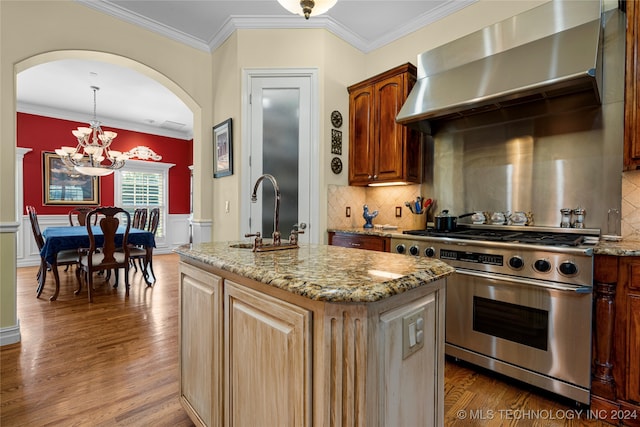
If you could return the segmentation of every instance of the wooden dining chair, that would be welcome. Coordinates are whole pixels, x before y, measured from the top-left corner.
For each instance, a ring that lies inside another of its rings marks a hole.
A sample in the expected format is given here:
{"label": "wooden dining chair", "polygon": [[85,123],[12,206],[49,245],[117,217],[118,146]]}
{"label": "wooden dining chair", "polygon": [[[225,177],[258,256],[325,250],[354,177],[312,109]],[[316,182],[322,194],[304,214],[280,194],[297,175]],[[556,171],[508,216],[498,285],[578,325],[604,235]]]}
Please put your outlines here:
{"label": "wooden dining chair", "polygon": [[[84,207],[77,207],[70,210],[68,214],[68,218],[69,220],[70,226],[86,226],[86,215],[94,208]],[[97,220],[97,217],[94,219]]]}
{"label": "wooden dining chair", "polygon": [[[49,269],[53,272],[55,283],[55,289],[54,294],[50,297],[50,301],[55,301],[59,293],[59,280],[58,265],[72,266],[78,264],[78,254],[77,250],[63,250],[56,254],[53,262],[47,262],[41,255],[41,264],[37,276],[38,285],[37,288],[37,297],[40,297],[43,290],[46,279],[46,274]],[[45,243],[45,241],[40,228],[36,210],[33,206],[29,205],[26,209],[30,221],[33,234],[39,251],[41,251]]]}
{"label": "wooden dining chair", "polygon": [[[137,268],[134,262],[137,260],[146,282],[149,287],[152,283],[149,277],[149,271],[153,276],[155,281],[155,275],[153,271],[152,256],[153,248],[147,248],[136,246],[134,247],[130,247],[130,258],[136,272],[137,272]],[[147,231],[151,232],[155,236],[159,225],[160,215],[160,208],[154,208],[150,211],[148,227]]]}
{"label": "wooden dining chair", "polygon": [[[131,225],[131,215],[125,210],[118,207],[98,207],[90,212],[87,216],[87,230],[90,245],[86,252],[79,257],[79,264],[76,272],[78,283],[78,288],[75,293],[79,294],[82,287],[81,273],[84,273],[87,285],[89,302],[93,302],[93,276],[95,272],[115,270],[115,281],[114,288],[118,287],[120,268],[124,269],[126,295],[129,296],[129,251],[128,238]],[[102,245],[97,244],[97,239],[90,224],[96,214],[104,216],[98,223],[103,235]],[[121,240],[116,238],[120,224],[120,218],[116,215],[121,215],[126,222]]]}
{"label": "wooden dining chair", "polygon": [[147,222],[147,216],[148,212],[146,208],[135,208],[134,213],[132,225],[133,228],[142,229],[144,230],[146,226]]}

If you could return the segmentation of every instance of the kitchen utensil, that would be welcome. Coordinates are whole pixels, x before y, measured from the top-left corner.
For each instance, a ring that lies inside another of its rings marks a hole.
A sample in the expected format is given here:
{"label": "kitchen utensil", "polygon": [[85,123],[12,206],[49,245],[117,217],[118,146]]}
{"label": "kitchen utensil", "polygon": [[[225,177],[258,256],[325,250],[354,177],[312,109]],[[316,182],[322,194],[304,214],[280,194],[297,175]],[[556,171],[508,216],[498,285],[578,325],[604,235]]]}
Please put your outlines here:
{"label": "kitchen utensil", "polygon": [[456,230],[457,219],[471,216],[475,213],[466,213],[457,217],[449,214],[449,210],[443,210],[440,215],[434,216],[434,226],[436,231],[443,231],[447,232]]}
{"label": "kitchen utensil", "polygon": [[412,213],[414,213],[414,208],[412,204],[410,202],[406,201],[405,204],[406,208],[407,206],[411,212]]}
{"label": "kitchen utensil", "polygon": [[416,199],[415,204],[415,213],[417,214],[421,214],[422,212],[422,197],[418,196]]}
{"label": "kitchen utensil", "polygon": [[433,202],[433,201],[430,197],[429,199],[425,200],[423,204],[423,210],[426,211],[432,206]]}

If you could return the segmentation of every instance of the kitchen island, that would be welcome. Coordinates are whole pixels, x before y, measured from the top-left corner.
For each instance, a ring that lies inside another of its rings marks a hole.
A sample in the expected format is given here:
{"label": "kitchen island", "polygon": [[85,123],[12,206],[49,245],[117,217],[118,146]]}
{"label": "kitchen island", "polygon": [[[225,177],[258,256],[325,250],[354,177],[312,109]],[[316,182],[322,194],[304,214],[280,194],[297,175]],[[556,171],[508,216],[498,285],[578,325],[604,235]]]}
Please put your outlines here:
{"label": "kitchen island", "polygon": [[196,425],[363,426],[443,426],[444,362],[444,288],[446,277],[454,272],[453,268],[436,260],[323,245],[303,245],[297,249],[258,253],[221,242],[179,247],[176,252],[180,254],[180,400]]}

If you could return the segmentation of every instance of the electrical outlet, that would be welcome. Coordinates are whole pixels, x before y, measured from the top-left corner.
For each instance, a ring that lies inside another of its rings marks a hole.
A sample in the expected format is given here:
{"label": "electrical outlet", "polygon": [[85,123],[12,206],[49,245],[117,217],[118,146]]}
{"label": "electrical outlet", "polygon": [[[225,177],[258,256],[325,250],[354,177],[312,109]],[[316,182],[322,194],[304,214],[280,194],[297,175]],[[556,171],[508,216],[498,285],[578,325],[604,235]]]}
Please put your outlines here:
{"label": "electrical outlet", "polygon": [[403,318],[403,359],[405,359],[420,349],[424,346],[424,327],[425,309],[421,307],[420,309],[404,317]]}
{"label": "electrical outlet", "polygon": [[351,209],[348,205],[345,210],[345,214],[347,218],[351,217]]}
{"label": "electrical outlet", "polygon": [[402,207],[400,206],[396,206],[395,209],[395,217],[399,218],[400,217],[402,216]]}

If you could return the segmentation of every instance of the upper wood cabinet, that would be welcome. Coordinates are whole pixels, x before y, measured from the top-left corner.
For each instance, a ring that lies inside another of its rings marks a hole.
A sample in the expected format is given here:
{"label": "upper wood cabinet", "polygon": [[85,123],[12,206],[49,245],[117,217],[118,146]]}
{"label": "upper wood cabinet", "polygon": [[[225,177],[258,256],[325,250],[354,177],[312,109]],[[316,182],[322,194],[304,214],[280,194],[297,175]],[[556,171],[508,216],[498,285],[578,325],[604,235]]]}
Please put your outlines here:
{"label": "upper wood cabinet", "polygon": [[634,170],[640,168],[640,67],[637,66],[640,59],[640,48],[639,43],[640,29],[640,3],[635,1],[626,1],[626,8],[627,21],[626,40],[625,90],[624,113],[624,170]]}
{"label": "upper wood cabinet", "polygon": [[420,183],[422,175],[422,153],[421,134],[417,131],[396,123],[395,118],[416,81],[416,67],[408,63],[348,87],[350,98],[349,107],[349,184],[362,186],[374,183],[388,183],[393,182]]}

